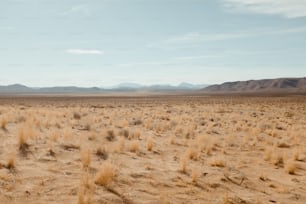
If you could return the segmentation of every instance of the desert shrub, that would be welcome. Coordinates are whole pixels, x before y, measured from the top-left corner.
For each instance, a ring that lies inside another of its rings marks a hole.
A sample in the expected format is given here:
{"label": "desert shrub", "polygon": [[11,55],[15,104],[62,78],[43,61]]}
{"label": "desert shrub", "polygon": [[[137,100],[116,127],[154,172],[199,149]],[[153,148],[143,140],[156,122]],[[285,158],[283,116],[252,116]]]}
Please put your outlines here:
{"label": "desert shrub", "polygon": [[114,166],[111,163],[107,162],[105,163],[103,163],[94,180],[95,184],[104,186],[106,187],[114,180],[115,176],[116,175]]}
{"label": "desert shrub", "polygon": [[108,154],[106,150],[104,149],[106,148],[103,148],[99,147],[96,151],[96,155],[100,158],[104,160],[106,160],[108,158]]}
{"label": "desert shrub", "polygon": [[106,139],[109,141],[113,141],[115,138],[115,134],[113,130],[107,130],[106,135]]}
{"label": "desert shrub", "polygon": [[139,145],[138,141],[134,140],[130,142],[129,145],[129,151],[132,152],[138,152],[139,150]]}

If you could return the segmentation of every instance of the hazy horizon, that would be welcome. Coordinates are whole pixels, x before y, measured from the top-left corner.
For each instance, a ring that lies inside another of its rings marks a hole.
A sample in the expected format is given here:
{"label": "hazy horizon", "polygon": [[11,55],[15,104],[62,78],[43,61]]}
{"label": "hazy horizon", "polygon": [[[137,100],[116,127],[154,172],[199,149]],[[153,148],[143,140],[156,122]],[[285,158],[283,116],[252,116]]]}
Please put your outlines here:
{"label": "hazy horizon", "polygon": [[160,84],[168,84],[175,85],[185,82],[195,84],[216,84],[228,81],[239,81],[255,79],[263,79],[287,77],[306,77],[306,2],[298,0],[265,0],[210,0],[206,1],[194,0],[124,0],[95,0],[89,1],[79,0],[55,1],[47,0],[1,0],[0,5],[0,72],[0,85],[21,84],[31,87],[49,87],[53,86],[106,87],[112,86],[122,83],[137,83],[145,85]]}

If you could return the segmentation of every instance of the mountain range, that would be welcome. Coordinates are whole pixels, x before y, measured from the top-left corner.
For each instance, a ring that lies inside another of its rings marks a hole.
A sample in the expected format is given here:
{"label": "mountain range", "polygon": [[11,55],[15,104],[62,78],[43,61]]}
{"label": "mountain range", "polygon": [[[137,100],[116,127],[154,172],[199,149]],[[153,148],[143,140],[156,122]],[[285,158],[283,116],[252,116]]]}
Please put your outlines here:
{"label": "mountain range", "polygon": [[302,78],[282,78],[272,79],[252,80],[244,81],[226,82],[222,84],[218,84],[209,86],[204,88],[201,90],[202,92],[215,93],[220,93],[249,92],[306,92],[306,77]]}
{"label": "mountain range", "polygon": [[153,92],[177,91],[185,91],[198,90],[208,86],[203,84],[201,85],[197,85],[186,83],[182,83],[176,86],[165,84],[148,85],[144,85],[133,83],[122,83],[116,86],[101,88],[103,87],[91,87],[87,88],[74,86],[65,86],[45,87],[41,87],[37,88],[33,87],[29,87],[21,84],[15,84],[4,86],[0,86],[0,93],[98,93],[119,92],[134,92],[138,91]]}
{"label": "mountain range", "polygon": [[4,94],[27,93],[65,93],[93,93],[97,94],[101,93],[124,92],[156,92],[160,93],[162,92],[166,93],[175,92],[182,92],[186,93],[187,92],[203,94],[208,93],[265,93],[273,92],[298,93],[306,93],[306,77],[301,78],[282,78],[272,79],[252,80],[244,81],[226,82],[221,84],[209,85],[202,84],[198,85],[187,83],[182,83],[176,86],[165,84],[147,85],[143,85],[135,83],[122,83],[115,86],[109,87],[92,87],[88,88],[72,86],[66,86],[44,87],[38,88],[28,87],[20,84],[16,84],[4,86],[0,86],[0,93]]}

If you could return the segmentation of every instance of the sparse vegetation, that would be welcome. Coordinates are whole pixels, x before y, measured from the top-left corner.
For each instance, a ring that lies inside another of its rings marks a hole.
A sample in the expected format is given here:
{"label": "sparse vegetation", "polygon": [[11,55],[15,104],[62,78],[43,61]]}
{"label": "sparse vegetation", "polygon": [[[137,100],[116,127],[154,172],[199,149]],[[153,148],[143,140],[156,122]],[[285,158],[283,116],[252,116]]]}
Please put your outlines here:
{"label": "sparse vegetation", "polygon": [[[52,97],[42,101],[37,98],[27,98],[17,103],[15,99],[9,104],[2,100],[0,106],[0,182],[1,190],[0,203],[7,203],[3,198],[12,199],[13,194],[17,203],[23,201],[43,203],[50,201],[57,203],[63,202],[84,204],[103,203],[132,203],[140,201],[151,203],[157,202],[190,203],[256,203],[259,196],[261,202],[273,202],[265,199],[278,198],[277,202],[290,203],[294,197],[297,202],[304,203],[305,197],[302,192],[306,191],[303,175],[306,171],[305,165],[306,157],[304,148],[306,144],[305,126],[306,116],[304,97],[235,97],[217,97],[155,96],[145,97],[139,96],[137,100],[119,97],[91,98],[79,100],[64,100],[59,97],[54,102]],[[293,117],[284,117],[284,111],[293,113]],[[2,117],[7,121],[6,125],[1,126]],[[230,189],[230,197],[225,193]],[[285,196],[279,196],[281,192]]]}
{"label": "sparse vegetation", "polygon": [[139,150],[139,142],[135,140],[134,140],[130,142],[129,145],[129,151],[134,152],[138,152]]}
{"label": "sparse vegetation", "polygon": [[81,160],[83,168],[88,168],[91,162],[91,153],[89,149],[87,148],[81,148]]}
{"label": "sparse vegetation", "polygon": [[104,149],[106,148],[103,148],[99,147],[96,151],[96,155],[100,158],[104,160],[107,160],[108,156],[108,154],[106,150]]}
{"label": "sparse vegetation", "polygon": [[286,172],[290,174],[294,174],[296,170],[296,166],[294,162],[292,161],[287,161],[284,167]]}
{"label": "sparse vegetation", "polygon": [[115,134],[113,130],[107,130],[106,135],[106,139],[109,141],[113,141],[115,138]]}
{"label": "sparse vegetation", "polygon": [[153,145],[154,141],[153,141],[152,137],[148,137],[147,139],[147,143],[146,146],[148,151],[152,151],[153,147]]}
{"label": "sparse vegetation", "polygon": [[0,121],[0,125],[1,129],[6,130],[7,126],[7,120],[3,118],[1,118]]}
{"label": "sparse vegetation", "polygon": [[95,184],[104,186],[106,187],[112,183],[116,175],[115,167],[110,163],[108,162],[104,162],[106,163],[103,163],[98,172],[95,178]]}

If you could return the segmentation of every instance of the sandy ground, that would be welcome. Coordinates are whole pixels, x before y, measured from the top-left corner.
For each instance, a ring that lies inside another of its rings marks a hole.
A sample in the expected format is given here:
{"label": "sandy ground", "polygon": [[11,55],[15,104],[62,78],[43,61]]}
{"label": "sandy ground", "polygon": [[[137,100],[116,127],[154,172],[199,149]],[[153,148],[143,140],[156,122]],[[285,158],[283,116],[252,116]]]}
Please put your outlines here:
{"label": "sandy ground", "polygon": [[176,96],[155,97],[67,97],[0,97],[0,203],[159,203],[306,203],[306,97],[291,96],[287,97],[228,97]]}

